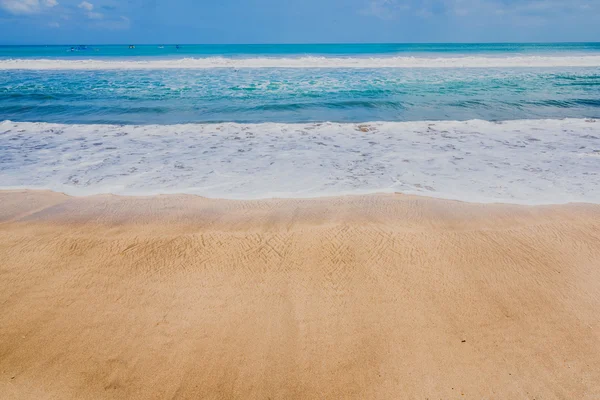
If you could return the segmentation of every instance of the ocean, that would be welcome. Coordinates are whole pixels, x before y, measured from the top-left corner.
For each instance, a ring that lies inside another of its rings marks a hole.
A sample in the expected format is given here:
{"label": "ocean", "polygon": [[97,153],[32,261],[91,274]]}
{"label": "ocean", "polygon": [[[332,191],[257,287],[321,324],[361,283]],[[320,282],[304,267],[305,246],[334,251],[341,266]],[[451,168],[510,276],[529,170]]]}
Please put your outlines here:
{"label": "ocean", "polygon": [[572,202],[600,202],[600,96],[600,43],[562,43],[558,44],[334,44],[312,45],[227,45],[61,46],[0,46],[0,148],[0,187],[7,188],[51,189],[75,195],[106,193],[145,195],[161,193],[188,193],[221,198],[309,197],[378,192],[400,192],[469,201],[544,204]]}

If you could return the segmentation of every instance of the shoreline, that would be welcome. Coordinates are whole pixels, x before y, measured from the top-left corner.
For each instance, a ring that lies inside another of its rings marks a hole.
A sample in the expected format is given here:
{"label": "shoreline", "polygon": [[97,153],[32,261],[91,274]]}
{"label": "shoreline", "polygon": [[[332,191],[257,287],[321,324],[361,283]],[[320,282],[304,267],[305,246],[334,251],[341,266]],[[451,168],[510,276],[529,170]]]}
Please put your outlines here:
{"label": "shoreline", "polygon": [[217,200],[188,195],[126,197],[113,195],[74,197],[54,192],[0,191],[0,391],[7,399],[80,398],[110,399],[143,398],[381,398],[497,398],[594,399],[600,397],[600,322],[597,311],[600,307],[600,205],[586,204],[535,206],[477,204],[413,196],[388,194],[309,199]]}
{"label": "shoreline", "polygon": [[[153,209],[154,217],[160,217],[161,212],[170,212],[169,203],[174,203],[191,205],[190,210],[181,210],[182,215],[189,211],[217,204],[222,205],[226,208],[261,208],[264,203],[272,208],[285,207],[311,206],[316,207],[329,203],[347,203],[359,208],[364,201],[377,200],[427,205],[440,211],[462,212],[468,209],[486,211],[526,212],[531,211],[554,211],[564,209],[587,209],[600,212],[600,203],[578,201],[559,203],[545,203],[537,204],[502,202],[483,202],[399,192],[384,192],[386,191],[303,197],[225,198],[207,196],[191,193],[122,194],[118,193],[100,193],[76,195],[50,189],[9,188],[11,189],[0,189],[0,200],[5,209],[5,213],[0,213],[0,224],[3,223],[2,216],[14,211],[6,212],[6,207],[27,208],[26,203],[21,200],[30,199],[43,205],[41,210],[61,204],[67,207],[76,207],[89,208],[92,204],[125,205],[132,209],[119,211],[123,216],[131,211],[134,217],[149,213],[148,209],[135,209],[135,203],[154,208],[157,204],[166,209]],[[67,216],[68,211],[55,215],[56,219]]]}
{"label": "shoreline", "polygon": [[43,195],[58,195],[74,199],[92,199],[102,197],[112,197],[136,200],[150,200],[154,198],[189,197],[193,202],[193,199],[212,201],[239,202],[300,201],[308,201],[331,200],[349,198],[380,197],[387,196],[401,196],[418,199],[433,201],[456,203],[462,203],[467,205],[499,207],[507,206],[526,207],[548,207],[578,205],[586,206],[600,206],[600,204],[592,201],[571,201],[540,203],[512,202],[508,200],[471,201],[449,196],[407,192],[378,190],[380,191],[350,192],[335,194],[325,194],[321,195],[288,197],[284,196],[274,196],[250,198],[238,198],[214,197],[195,193],[179,192],[154,192],[146,194],[138,193],[120,193],[102,192],[86,194],[76,194],[53,189],[21,187],[0,188],[0,195],[4,194]]}
{"label": "shoreline", "polygon": [[41,188],[17,187],[0,188],[0,193],[52,193],[76,199],[85,199],[110,196],[134,199],[151,199],[155,197],[177,197],[181,196],[200,199],[218,201],[245,202],[278,201],[305,201],[325,199],[333,199],[376,196],[405,196],[447,202],[455,202],[476,205],[501,206],[540,207],[546,207],[570,205],[600,205],[600,202],[588,201],[567,200],[554,202],[528,202],[516,200],[500,199],[481,199],[471,200],[460,198],[456,196],[442,194],[404,191],[386,190],[346,192],[331,194],[318,194],[303,196],[297,196],[298,192],[288,196],[277,193],[275,194],[249,198],[237,197],[226,197],[212,196],[191,192],[152,192],[148,193],[126,192],[113,193],[109,192],[96,192],[76,194],[72,192]]}

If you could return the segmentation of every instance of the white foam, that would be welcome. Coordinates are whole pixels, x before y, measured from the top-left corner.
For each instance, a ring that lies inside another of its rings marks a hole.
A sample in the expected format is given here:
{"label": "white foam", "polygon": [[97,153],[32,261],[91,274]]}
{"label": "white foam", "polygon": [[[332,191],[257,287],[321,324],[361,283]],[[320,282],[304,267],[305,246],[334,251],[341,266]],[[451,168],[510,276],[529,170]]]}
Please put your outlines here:
{"label": "white foam", "polygon": [[273,58],[262,57],[250,58],[229,58],[219,57],[143,60],[104,60],[96,59],[76,60],[54,59],[8,59],[0,60],[0,70],[96,70],[119,69],[168,69],[247,68],[490,68],[513,67],[596,67],[600,66],[600,55],[558,56],[537,56],[525,55],[521,56],[489,57],[481,56],[425,57],[319,57]]}
{"label": "white foam", "polygon": [[60,124],[0,122],[0,181],[3,188],[49,189],[75,195],[110,193],[129,195],[146,195],[164,193],[187,193],[219,198],[245,199],[275,197],[309,197],[378,192],[400,192],[479,202],[503,202],[533,204],[580,202],[600,203],[600,122],[580,119],[559,120],[524,120],[496,123],[478,120],[431,122],[375,122],[363,124],[326,123],[294,124],[208,124],[125,126],[107,125],[64,125]]}

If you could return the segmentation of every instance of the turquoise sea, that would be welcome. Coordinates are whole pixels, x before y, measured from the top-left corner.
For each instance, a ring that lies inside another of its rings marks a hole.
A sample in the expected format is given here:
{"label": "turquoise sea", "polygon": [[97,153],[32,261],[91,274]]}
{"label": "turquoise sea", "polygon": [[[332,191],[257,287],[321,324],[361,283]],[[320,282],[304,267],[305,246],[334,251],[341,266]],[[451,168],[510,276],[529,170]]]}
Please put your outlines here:
{"label": "turquoise sea", "polygon": [[96,57],[127,58],[146,57],[153,58],[157,57],[166,58],[222,56],[226,57],[293,56],[319,55],[324,56],[358,56],[431,55],[439,54],[452,55],[484,54],[488,55],[527,54],[577,54],[600,53],[600,42],[588,43],[459,43],[431,44],[427,43],[399,44],[390,43],[378,44],[215,44],[180,44],[128,45],[88,45],[74,44],[43,46],[0,46],[0,58],[45,58],[49,57],[67,59]]}
{"label": "turquoise sea", "polygon": [[140,194],[180,192],[222,197],[309,196],[382,191],[399,191],[470,200],[539,203],[600,200],[600,115],[600,43],[508,44],[364,44],[276,45],[128,45],[0,46],[0,122],[0,177],[3,187],[49,188],[75,194],[105,193]]}

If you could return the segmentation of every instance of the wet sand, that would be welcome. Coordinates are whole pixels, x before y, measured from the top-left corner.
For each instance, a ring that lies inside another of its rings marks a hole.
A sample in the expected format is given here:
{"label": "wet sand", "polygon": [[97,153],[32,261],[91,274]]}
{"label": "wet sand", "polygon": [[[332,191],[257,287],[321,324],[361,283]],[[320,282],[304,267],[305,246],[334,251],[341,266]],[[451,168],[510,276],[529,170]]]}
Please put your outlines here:
{"label": "wet sand", "polygon": [[552,206],[481,205],[400,195],[378,195],[296,200],[227,201],[180,195],[142,198],[110,196],[74,198],[52,192],[0,191],[0,398],[9,399],[164,399],[168,398],[249,399],[600,399],[600,205],[579,204]]}

